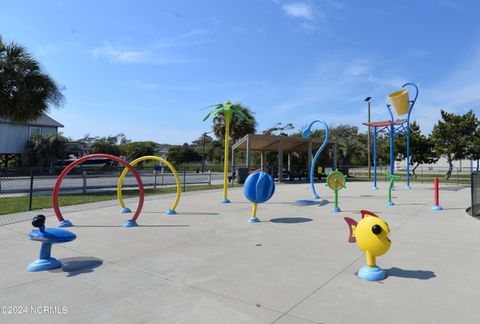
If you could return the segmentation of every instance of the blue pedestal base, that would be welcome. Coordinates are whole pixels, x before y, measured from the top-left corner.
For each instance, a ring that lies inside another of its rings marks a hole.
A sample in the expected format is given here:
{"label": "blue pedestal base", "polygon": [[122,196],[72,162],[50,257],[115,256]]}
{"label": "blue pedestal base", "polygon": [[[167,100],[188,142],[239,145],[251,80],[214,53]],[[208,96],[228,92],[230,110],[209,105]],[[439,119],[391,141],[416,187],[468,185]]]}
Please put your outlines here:
{"label": "blue pedestal base", "polygon": [[27,270],[29,272],[33,272],[50,270],[60,268],[61,264],[57,259],[53,258],[50,258],[46,259],[38,259],[34,261],[28,265]]}
{"label": "blue pedestal base", "polygon": [[225,200],[221,200],[220,203],[221,204],[227,204],[232,202],[228,199],[223,199]]}
{"label": "blue pedestal base", "polygon": [[440,206],[440,205],[436,205],[432,207],[432,210],[439,211],[444,209]]}
{"label": "blue pedestal base", "polygon": [[378,267],[373,267],[363,266],[358,272],[358,276],[362,279],[366,281],[377,281],[385,279],[386,275],[386,271]]}
{"label": "blue pedestal base", "polygon": [[387,202],[387,206],[393,206],[396,204],[392,201],[388,201],[390,202]]}
{"label": "blue pedestal base", "polygon": [[378,187],[374,186],[373,189],[373,190],[378,191]]}
{"label": "blue pedestal base", "polygon": [[253,217],[249,218],[249,223],[258,223],[261,221],[256,217]]}
{"label": "blue pedestal base", "polygon": [[312,197],[314,199],[320,199],[320,196],[317,194],[313,194]]}
{"label": "blue pedestal base", "polygon": [[334,207],[330,210],[333,212],[339,212],[342,210],[338,207]]}
{"label": "blue pedestal base", "polygon": [[126,207],[122,209],[121,209],[120,213],[124,214],[128,213],[132,213],[131,209],[127,207]]}
{"label": "blue pedestal base", "polygon": [[61,228],[66,227],[72,227],[73,225],[69,220],[65,220],[63,221],[58,223],[57,226],[57,227]]}
{"label": "blue pedestal base", "polygon": [[174,210],[170,209],[169,209],[166,211],[166,215],[174,215],[178,213]]}
{"label": "blue pedestal base", "polygon": [[130,220],[126,221],[123,225],[123,227],[137,227],[138,225],[135,221]]}
{"label": "blue pedestal base", "polygon": [[411,186],[410,185],[406,185],[405,189],[406,188],[407,189],[411,189]]}

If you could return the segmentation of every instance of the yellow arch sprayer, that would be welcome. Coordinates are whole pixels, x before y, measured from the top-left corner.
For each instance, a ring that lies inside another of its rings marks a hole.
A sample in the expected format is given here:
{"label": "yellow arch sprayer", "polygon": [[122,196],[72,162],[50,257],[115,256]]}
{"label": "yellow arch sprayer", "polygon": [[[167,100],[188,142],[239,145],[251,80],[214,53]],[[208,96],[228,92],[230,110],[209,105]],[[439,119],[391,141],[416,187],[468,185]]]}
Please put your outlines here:
{"label": "yellow arch sprayer", "polygon": [[[168,167],[172,172],[175,178],[176,182],[176,197],[174,202],[171,208],[167,210],[166,215],[172,215],[176,214],[176,209],[180,200],[181,192],[181,184],[179,176],[176,170],[172,164],[168,161],[160,157],[156,156],[144,156],[134,160],[129,164],[133,167],[140,162],[147,160],[155,160],[163,163],[168,166]],[[129,170],[126,167],[121,174],[118,181],[117,188],[117,198],[119,202],[122,209],[121,213],[129,213],[132,211],[127,207],[125,205],[122,196],[122,188],[124,179],[127,174]]]}

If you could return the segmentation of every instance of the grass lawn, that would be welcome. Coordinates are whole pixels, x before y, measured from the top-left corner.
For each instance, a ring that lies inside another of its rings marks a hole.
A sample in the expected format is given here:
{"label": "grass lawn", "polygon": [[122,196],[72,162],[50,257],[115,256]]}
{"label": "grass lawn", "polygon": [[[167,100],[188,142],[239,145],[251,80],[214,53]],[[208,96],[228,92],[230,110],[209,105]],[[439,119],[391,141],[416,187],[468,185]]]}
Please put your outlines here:
{"label": "grass lawn", "polygon": [[[115,189],[110,191],[99,192],[84,194],[65,194],[59,195],[59,206],[65,206],[79,204],[117,199],[116,193]],[[10,214],[20,212],[24,212],[29,210],[29,196],[22,196],[20,197],[10,197],[0,198],[0,215]],[[52,208],[52,200],[51,196],[32,196],[32,210],[37,210],[47,208]],[[156,188],[158,189],[149,188],[145,189],[145,195],[154,195],[172,193],[176,193],[176,187],[169,187],[165,188]],[[203,190],[218,189],[223,188],[223,184],[219,184],[217,185],[203,185],[187,186],[186,192]],[[123,190],[123,197],[125,198],[138,196],[138,190]],[[233,185],[237,187],[242,185]]]}
{"label": "grass lawn", "polygon": [[[447,180],[445,178],[445,174],[417,174],[417,179],[413,176],[410,177],[410,182],[415,183],[433,183],[434,177],[438,177],[440,184],[463,184],[470,185],[471,181],[471,174],[458,174],[452,173],[451,179]],[[367,172],[354,172],[352,176],[346,179],[352,181],[373,181],[373,171],[372,176],[369,180]],[[388,182],[389,178],[382,173],[377,173],[377,182]],[[406,182],[406,174],[398,173],[402,178],[399,180],[394,181],[396,182]]]}

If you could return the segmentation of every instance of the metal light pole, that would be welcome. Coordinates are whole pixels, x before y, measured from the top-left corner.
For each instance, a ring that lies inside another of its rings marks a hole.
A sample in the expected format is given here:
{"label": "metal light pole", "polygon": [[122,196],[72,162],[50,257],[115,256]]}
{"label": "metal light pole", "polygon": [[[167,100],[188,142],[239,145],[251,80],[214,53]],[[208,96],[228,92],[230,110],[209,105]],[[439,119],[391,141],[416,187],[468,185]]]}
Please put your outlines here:
{"label": "metal light pole", "polygon": [[[368,169],[368,177],[371,178],[371,155],[370,157],[371,151],[370,147],[371,139],[371,133],[370,126],[368,126],[367,141],[367,149]],[[364,101],[368,103],[368,123],[370,123],[371,119],[370,107],[370,103],[371,97],[366,97]]]}

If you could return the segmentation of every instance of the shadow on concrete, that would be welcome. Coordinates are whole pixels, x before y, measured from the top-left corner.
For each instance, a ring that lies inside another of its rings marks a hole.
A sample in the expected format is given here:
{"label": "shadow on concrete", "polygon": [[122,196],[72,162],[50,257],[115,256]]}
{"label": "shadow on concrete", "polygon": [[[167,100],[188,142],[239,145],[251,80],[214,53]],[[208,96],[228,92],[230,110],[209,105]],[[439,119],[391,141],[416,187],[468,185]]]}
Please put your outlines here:
{"label": "shadow on concrete", "polygon": [[[124,227],[121,225],[75,225],[72,227],[78,227],[93,228],[112,227]],[[147,225],[139,224],[138,227],[188,227],[191,225]]]}
{"label": "shadow on concrete", "polygon": [[309,222],[313,220],[311,218],[295,217],[286,217],[284,218],[279,218],[271,219],[270,222],[277,223],[282,223],[291,224]]}
{"label": "shadow on concrete", "polygon": [[89,273],[93,272],[95,268],[99,267],[103,264],[103,260],[97,258],[91,257],[73,257],[71,258],[66,258],[58,260],[63,264],[61,269],[52,270],[49,272],[66,272],[68,273],[67,277],[71,277],[76,276],[82,274]]}
{"label": "shadow on concrete", "polygon": [[180,215],[219,215],[219,213],[207,212],[185,212],[181,211],[177,213]]}
{"label": "shadow on concrete", "polygon": [[394,267],[389,269],[385,269],[388,278],[389,277],[393,277],[408,278],[413,279],[426,280],[431,279],[436,277],[435,273],[433,271],[425,270],[406,270]]}
{"label": "shadow on concrete", "polygon": [[145,211],[143,209],[141,213],[152,214],[161,214],[159,215],[165,214],[165,211]]}
{"label": "shadow on concrete", "polygon": [[291,204],[295,206],[299,206],[301,207],[306,206],[310,206],[315,205],[322,206],[326,205],[330,203],[328,200],[322,199],[324,200],[298,200],[292,203]]}
{"label": "shadow on concrete", "polygon": [[[181,212],[177,212],[177,214],[186,215],[219,215],[219,213],[201,212],[187,212],[179,211]],[[165,211],[142,211],[142,213],[151,214],[165,215]]]}
{"label": "shadow on concrete", "polygon": [[190,225],[147,225],[139,224],[139,227],[190,227]]}
{"label": "shadow on concrete", "polygon": [[[271,201],[265,203],[269,204],[273,204],[280,205],[290,204],[290,202],[269,202]],[[236,202],[231,201],[232,204],[250,204],[251,206],[252,202],[248,201]],[[230,204],[225,204],[223,205],[227,206]],[[218,204],[221,205],[223,204]]]}
{"label": "shadow on concrete", "polygon": [[396,203],[394,200],[395,204],[395,205],[402,206],[425,206],[429,204],[427,203]]}
{"label": "shadow on concrete", "polygon": [[331,203],[327,200],[324,199],[319,202],[319,206],[323,206],[328,204]]}

